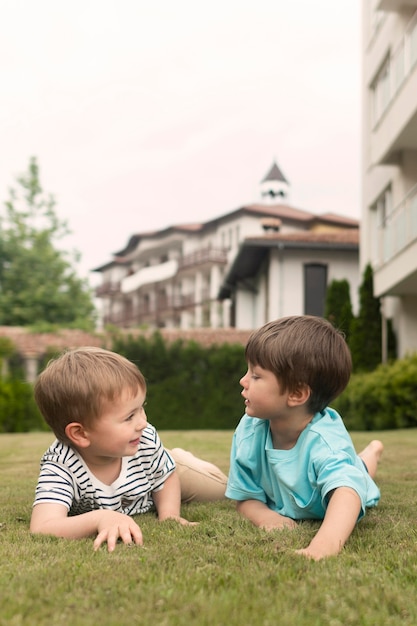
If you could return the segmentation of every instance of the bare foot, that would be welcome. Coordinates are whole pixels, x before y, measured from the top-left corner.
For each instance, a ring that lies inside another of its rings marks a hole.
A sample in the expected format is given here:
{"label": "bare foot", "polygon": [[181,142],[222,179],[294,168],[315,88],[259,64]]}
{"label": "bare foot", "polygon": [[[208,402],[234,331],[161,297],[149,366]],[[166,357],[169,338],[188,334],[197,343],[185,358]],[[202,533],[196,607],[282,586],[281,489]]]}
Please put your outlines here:
{"label": "bare foot", "polygon": [[363,451],[359,453],[360,458],[363,460],[366,466],[371,477],[374,478],[376,474],[378,464],[379,464],[384,448],[383,443],[379,440],[374,439],[370,442]]}

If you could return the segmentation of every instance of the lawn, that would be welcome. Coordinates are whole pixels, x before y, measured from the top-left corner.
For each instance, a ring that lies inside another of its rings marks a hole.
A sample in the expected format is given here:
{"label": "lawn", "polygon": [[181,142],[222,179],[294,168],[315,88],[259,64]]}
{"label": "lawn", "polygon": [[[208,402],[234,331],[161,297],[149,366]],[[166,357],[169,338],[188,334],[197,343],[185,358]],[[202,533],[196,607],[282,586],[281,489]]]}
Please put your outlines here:
{"label": "lawn", "polygon": [[[1,500],[0,525],[0,625],[15,626],[111,626],[139,625],[176,626],[278,626],[417,625],[417,429],[370,434],[383,440],[385,451],[377,480],[382,492],[381,503],[360,522],[341,555],[315,563],[293,553],[307,544],[318,526],[313,522],[301,523],[296,530],[270,533],[257,529],[238,517],[231,502],[187,505],[182,512],[184,516],[200,523],[194,527],[182,527],[171,521],[159,524],[151,513],[138,518],[144,534],[144,547],[119,545],[111,555],[104,548],[94,553],[91,539],[72,541],[29,534],[28,527],[40,456],[51,440],[50,434],[0,435],[0,478]],[[231,432],[211,431],[175,432],[161,431],[161,437],[167,447],[181,446],[216,463],[227,473]],[[370,433],[352,433],[354,443],[359,450],[369,441]]]}

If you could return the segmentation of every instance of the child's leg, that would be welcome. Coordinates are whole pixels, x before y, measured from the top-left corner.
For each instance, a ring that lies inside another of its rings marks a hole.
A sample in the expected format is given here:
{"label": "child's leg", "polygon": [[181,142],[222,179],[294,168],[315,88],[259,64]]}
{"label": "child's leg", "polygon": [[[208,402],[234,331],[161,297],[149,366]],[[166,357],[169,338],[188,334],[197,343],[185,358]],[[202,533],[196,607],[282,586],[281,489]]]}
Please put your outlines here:
{"label": "child's leg", "polygon": [[376,474],[378,464],[380,460],[384,447],[381,441],[377,440],[372,440],[364,450],[359,453],[360,458],[362,459],[366,466],[369,474],[373,479]]}
{"label": "child's leg", "polygon": [[196,457],[191,453],[180,448],[175,448],[169,451],[175,461],[181,485],[181,499],[183,503],[188,503],[192,501],[206,502],[220,500],[224,499],[226,486],[227,482],[227,478],[220,469],[213,464]]}

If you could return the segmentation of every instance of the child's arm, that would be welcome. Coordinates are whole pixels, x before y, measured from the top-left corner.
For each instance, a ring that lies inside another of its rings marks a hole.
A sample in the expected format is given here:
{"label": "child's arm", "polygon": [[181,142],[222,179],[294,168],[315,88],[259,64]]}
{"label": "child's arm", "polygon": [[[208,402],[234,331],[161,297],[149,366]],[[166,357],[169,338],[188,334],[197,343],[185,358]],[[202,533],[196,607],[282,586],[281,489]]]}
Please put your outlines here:
{"label": "child's arm", "polygon": [[34,506],[30,524],[30,531],[34,533],[47,534],[70,539],[79,539],[97,535],[93,545],[96,551],[101,544],[107,542],[109,552],[113,551],[119,538],[126,544],[136,543],[142,545],[143,541],[141,530],[132,518],[122,513],[105,509],[100,509],[74,516],[68,516],[66,507],[60,504],[51,504],[41,503]]}
{"label": "child's arm", "polygon": [[251,521],[256,526],[267,530],[287,528],[296,528],[296,523],[292,519],[281,515],[278,513],[270,509],[267,505],[260,501],[253,499],[249,500],[241,501],[237,501],[237,511],[244,517]]}
{"label": "child's arm", "polygon": [[158,514],[159,521],[163,521],[167,519],[173,519],[184,525],[196,525],[196,523],[190,522],[180,516],[181,500],[181,490],[179,478],[177,473],[174,470],[165,481],[162,488],[152,493],[152,498]]}
{"label": "child's arm", "polygon": [[308,547],[297,551],[298,554],[302,554],[315,560],[319,560],[325,557],[336,555],[340,552],[353,530],[357,522],[361,507],[361,502],[357,492],[348,487],[341,487],[336,489],[332,492],[322,525],[310,543]]}

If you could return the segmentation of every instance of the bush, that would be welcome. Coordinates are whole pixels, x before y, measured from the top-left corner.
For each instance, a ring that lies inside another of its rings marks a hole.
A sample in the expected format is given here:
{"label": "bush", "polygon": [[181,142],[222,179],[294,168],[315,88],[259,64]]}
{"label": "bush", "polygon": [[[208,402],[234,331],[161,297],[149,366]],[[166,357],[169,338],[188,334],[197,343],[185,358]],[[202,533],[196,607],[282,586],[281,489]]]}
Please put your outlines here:
{"label": "bush", "polygon": [[[151,423],[158,429],[181,430],[216,429],[234,430],[245,409],[240,394],[239,380],[246,370],[243,347],[239,344],[224,344],[205,347],[194,341],[182,341],[166,342],[160,333],[156,332],[150,337],[142,335],[138,337],[113,335],[111,349],[125,356],[141,369],[147,381],[148,416]],[[331,405],[339,411],[349,430],[378,430],[417,427],[417,353],[407,358],[377,367],[373,372],[353,374],[346,390]],[[48,429],[34,402],[32,386],[14,374],[0,381],[0,432],[24,432]],[[51,349],[41,364],[41,369],[57,351]]]}
{"label": "bush", "polygon": [[240,401],[240,393],[239,380],[245,371],[244,349],[241,345],[233,344],[214,345],[206,348],[196,342],[179,340],[169,343],[164,341],[160,333],[156,332],[150,338],[114,337],[112,348],[138,365],[147,380],[148,417],[150,422],[158,429],[234,429],[243,413],[243,405]]}
{"label": "bush", "polygon": [[348,428],[354,430],[376,430],[417,427],[417,353],[409,357],[379,366],[372,372],[353,375],[347,389],[332,404],[341,414]]}
{"label": "bush", "polygon": [[29,431],[49,430],[42,417],[34,401],[32,385],[15,379],[9,379],[4,381],[0,379],[0,432],[4,433],[31,432]]}

